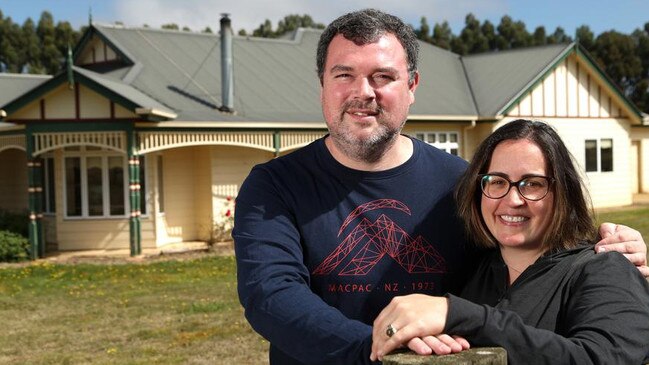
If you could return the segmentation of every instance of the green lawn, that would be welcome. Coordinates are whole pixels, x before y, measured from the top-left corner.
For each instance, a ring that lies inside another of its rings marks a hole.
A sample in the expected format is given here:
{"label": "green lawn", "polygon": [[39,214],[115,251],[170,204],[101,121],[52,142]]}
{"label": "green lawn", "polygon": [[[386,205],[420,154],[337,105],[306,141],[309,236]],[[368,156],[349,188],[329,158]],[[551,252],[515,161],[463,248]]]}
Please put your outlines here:
{"label": "green lawn", "polygon": [[[0,364],[262,364],[267,363],[267,342],[253,332],[245,320],[236,295],[235,259],[231,256],[208,256],[198,259],[146,263],[61,265],[43,261],[33,264],[3,266],[0,270],[0,316],[2,323],[0,334]],[[649,241],[649,206],[598,213],[598,221],[611,221],[631,226],[641,231],[647,243]]]}
{"label": "green lawn", "polygon": [[630,208],[626,208],[611,210],[606,210],[596,213],[597,222],[603,222],[605,221],[612,222],[629,226],[639,231],[643,236],[644,241],[649,245],[649,205],[643,205]]}
{"label": "green lawn", "polygon": [[253,332],[245,320],[236,295],[235,261],[233,257],[212,256],[200,259],[139,264],[96,265],[92,264],[70,265],[54,265],[46,262],[20,267],[13,266],[0,269],[0,316],[2,323],[0,334],[0,364],[260,364],[267,363],[267,342]]}

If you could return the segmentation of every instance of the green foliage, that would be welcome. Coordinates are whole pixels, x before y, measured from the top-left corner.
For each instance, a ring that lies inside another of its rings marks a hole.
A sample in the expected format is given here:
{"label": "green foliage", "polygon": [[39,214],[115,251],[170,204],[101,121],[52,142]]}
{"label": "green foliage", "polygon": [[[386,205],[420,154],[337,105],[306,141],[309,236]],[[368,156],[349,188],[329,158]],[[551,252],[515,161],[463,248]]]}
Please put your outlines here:
{"label": "green foliage", "polygon": [[0,210],[0,230],[4,230],[12,232],[20,235],[24,237],[28,237],[28,226],[29,220],[27,212],[23,213],[13,213],[6,211]]}
{"label": "green foliage", "polygon": [[[36,74],[55,74],[61,71],[68,46],[75,46],[86,27],[75,31],[67,21],[55,22],[50,12],[44,10],[37,23],[28,17],[21,26],[0,11],[0,72],[26,72]],[[487,20],[482,22],[469,12],[465,19],[465,25],[458,35],[453,34],[447,21],[430,25],[425,15],[421,17],[419,27],[413,27],[420,40],[463,55],[541,45],[573,42],[573,38],[560,27],[551,32],[540,25],[530,34],[524,22],[515,20],[505,14],[496,26]],[[608,74],[621,91],[642,111],[649,112],[649,21],[629,35],[611,31],[595,36],[586,24],[577,28],[574,38],[585,48]],[[249,34],[243,28],[237,33],[242,36],[251,35],[257,37],[278,38],[300,27],[322,29],[324,24],[315,22],[309,15],[290,14],[277,23],[277,28],[267,19]],[[163,29],[191,31],[188,27],[181,27],[174,23],[161,25]],[[211,33],[212,29],[206,27],[202,32]]]}
{"label": "green foliage", "polygon": [[24,261],[29,258],[29,243],[26,238],[18,234],[4,230],[0,230],[0,262],[13,262]]}
{"label": "green foliage", "polygon": [[[268,38],[276,38],[284,35],[301,27],[304,28],[324,29],[324,24],[315,22],[309,15],[301,15],[293,14],[284,17],[283,19],[278,22],[277,30],[273,30],[272,24],[270,20],[266,19],[257,29],[253,30],[252,36]],[[242,34],[241,30],[238,34]]]}
{"label": "green foliage", "polygon": [[[509,16],[503,16],[497,26],[486,20],[482,23],[470,12],[465,19],[465,25],[458,36],[454,35],[446,21],[432,26],[433,33],[426,17],[422,15],[419,28],[413,27],[418,38],[423,41],[458,54],[466,55],[490,51],[495,51],[554,44],[567,44],[574,40],[559,26],[550,34],[542,25],[529,34],[523,21],[516,21]],[[587,25],[583,25],[576,29],[575,38],[593,57],[619,88],[622,93],[627,97],[642,111],[649,112],[649,21],[641,28],[636,29],[630,36],[613,31],[605,32],[596,37]]]}

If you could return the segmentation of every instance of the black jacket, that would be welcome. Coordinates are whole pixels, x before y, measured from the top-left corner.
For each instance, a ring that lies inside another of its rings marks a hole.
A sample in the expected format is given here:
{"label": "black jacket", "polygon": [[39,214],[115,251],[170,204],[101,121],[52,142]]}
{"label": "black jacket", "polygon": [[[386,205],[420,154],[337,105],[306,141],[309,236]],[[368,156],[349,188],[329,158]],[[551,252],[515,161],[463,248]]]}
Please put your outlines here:
{"label": "black jacket", "polygon": [[463,299],[449,294],[449,310],[445,332],[464,336],[475,346],[500,346],[507,350],[509,364],[639,364],[649,361],[649,284],[629,261],[617,252],[595,255],[592,245],[552,254],[546,254],[525,270],[512,285],[508,286],[507,269],[498,250],[486,255],[462,294]]}

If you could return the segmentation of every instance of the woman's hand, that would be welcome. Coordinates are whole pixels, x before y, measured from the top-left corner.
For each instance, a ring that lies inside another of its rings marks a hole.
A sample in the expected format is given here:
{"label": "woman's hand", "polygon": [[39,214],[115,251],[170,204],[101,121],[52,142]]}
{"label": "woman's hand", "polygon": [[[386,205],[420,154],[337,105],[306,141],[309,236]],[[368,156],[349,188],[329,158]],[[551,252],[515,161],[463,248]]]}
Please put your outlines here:
{"label": "woman's hand", "polygon": [[[389,305],[381,312],[374,322],[372,352],[370,357],[373,361],[382,359],[384,355],[405,344],[412,350],[421,355],[438,354],[447,354],[469,348],[469,344],[465,339],[442,334],[445,326],[448,309],[448,298],[431,296],[420,294],[413,294],[406,296],[393,298]],[[387,335],[389,326],[392,330],[391,336]]]}

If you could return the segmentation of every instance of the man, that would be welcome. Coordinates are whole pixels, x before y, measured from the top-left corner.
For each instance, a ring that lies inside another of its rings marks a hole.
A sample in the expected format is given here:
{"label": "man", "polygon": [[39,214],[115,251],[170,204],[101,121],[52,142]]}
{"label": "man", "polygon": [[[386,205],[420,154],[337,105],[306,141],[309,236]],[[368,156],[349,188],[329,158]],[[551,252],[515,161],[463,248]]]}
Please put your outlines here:
{"label": "man", "polygon": [[[365,10],[344,15],[329,25],[322,35],[317,49],[317,67],[321,85],[321,101],[329,135],[296,152],[255,167],[244,183],[238,196],[234,233],[240,299],[252,327],[270,341],[270,364],[369,364],[373,320],[394,296],[417,292],[441,295],[462,285],[466,272],[471,269],[471,247],[465,247],[462,227],[456,218],[452,191],[467,162],[400,134],[419,81],[417,66],[418,43],[412,30],[396,17],[374,10]],[[624,228],[610,240],[635,247],[633,259],[645,265],[642,239],[637,232]]]}

